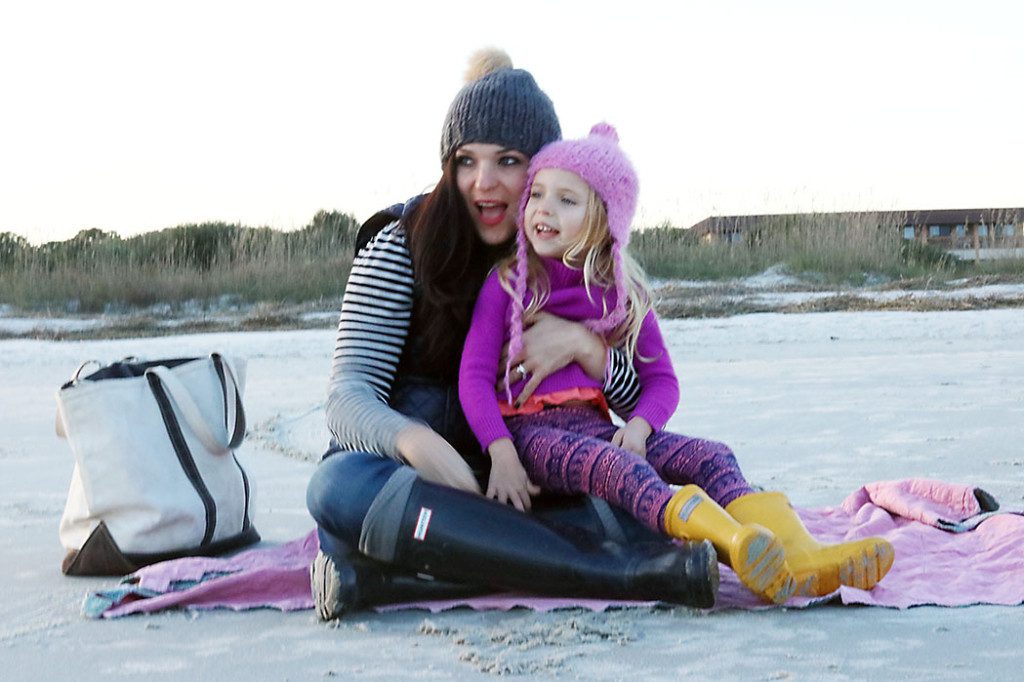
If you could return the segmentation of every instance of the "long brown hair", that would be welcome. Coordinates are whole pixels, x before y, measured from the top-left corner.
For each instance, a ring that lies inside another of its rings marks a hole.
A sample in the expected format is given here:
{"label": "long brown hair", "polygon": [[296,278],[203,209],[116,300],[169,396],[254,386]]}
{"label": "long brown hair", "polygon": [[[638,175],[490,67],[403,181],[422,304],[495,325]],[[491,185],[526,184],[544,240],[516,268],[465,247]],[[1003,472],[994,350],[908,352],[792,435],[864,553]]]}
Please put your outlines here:
{"label": "long brown hair", "polygon": [[419,335],[426,362],[443,370],[444,375],[454,378],[457,374],[460,353],[468,331],[474,303],[485,278],[496,260],[508,252],[508,243],[496,246],[487,245],[479,238],[471,216],[456,181],[456,154],[445,162],[441,179],[433,191],[426,196],[407,221],[406,226],[416,279],[418,304],[414,309],[413,325]]}

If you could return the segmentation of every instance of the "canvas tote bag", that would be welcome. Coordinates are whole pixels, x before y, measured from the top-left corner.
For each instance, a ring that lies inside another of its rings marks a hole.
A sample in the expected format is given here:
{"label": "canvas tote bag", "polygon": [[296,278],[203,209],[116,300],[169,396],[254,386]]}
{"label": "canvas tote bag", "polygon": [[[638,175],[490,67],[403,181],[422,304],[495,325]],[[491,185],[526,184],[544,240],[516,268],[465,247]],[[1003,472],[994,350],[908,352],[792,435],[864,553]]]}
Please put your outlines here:
{"label": "canvas tote bag", "polygon": [[245,364],[215,352],[207,357],[143,361],[128,358],[81,377],[86,362],[58,392],[57,432],[70,443],[75,462],[65,510],[60,525],[60,539],[67,552],[61,569],[68,575],[124,575],[151,563],[181,556],[219,554],[260,540],[252,522],[253,483],[234,453],[246,433],[242,397]]}

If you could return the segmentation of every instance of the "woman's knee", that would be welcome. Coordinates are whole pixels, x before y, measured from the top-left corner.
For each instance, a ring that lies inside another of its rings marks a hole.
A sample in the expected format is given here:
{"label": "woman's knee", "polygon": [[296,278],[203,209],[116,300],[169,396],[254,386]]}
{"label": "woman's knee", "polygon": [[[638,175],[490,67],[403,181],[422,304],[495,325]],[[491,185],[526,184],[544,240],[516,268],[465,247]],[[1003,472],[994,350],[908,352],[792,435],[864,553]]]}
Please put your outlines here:
{"label": "woman's knee", "polygon": [[374,499],[395,470],[403,466],[399,462],[368,453],[354,452],[334,455],[322,461],[313,474],[307,487],[307,508],[318,525],[328,528],[333,532],[347,531],[357,537],[364,517]]}

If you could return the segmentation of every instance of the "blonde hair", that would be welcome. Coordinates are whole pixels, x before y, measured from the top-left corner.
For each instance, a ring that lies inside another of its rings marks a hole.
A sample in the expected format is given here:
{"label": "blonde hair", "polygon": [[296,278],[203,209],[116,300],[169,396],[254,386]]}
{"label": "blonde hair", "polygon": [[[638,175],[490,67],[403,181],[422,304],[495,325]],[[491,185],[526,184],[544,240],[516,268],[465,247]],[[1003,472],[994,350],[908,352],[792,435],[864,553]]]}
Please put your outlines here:
{"label": "blonde hair", "polygon": [[[596,303],[592,287],[597,286],[613,293],[616,288],[612,242],[606,208],[602,200],[588,184],[588,195],[583,227],[577,240],[563,253],[562,262],[566,266],[583,272],[583,281],[589,301]],[[631,363],[635,357],[648,363],[654,359],[636,356],[636,348],[642,322],[652,307],[650,291],[645,273],[624,248],[620,253],[626,298],[625,305],[626,315],[622,322],[603,336],[608,344],[623,351]],[[537,254],[527,240],[527,288],[531,295],[530,303],[523,312],[522,318],[525,324],[544,307],[550,294],[550,280]],[[497,264],[501,287],[515,300],[516,296],[512,282],[515,277],[517,257],[511,254]],[[609,301],[602,295],[602,317],[609,313]]]}

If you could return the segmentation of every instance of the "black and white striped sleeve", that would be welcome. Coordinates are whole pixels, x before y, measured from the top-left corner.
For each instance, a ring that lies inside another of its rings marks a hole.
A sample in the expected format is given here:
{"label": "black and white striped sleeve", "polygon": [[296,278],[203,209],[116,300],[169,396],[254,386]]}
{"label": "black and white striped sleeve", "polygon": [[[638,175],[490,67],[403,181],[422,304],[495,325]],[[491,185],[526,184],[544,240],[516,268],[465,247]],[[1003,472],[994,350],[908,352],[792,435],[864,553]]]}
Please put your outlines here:
{"label": "black and white striped sleeve", "polygon": [[328,390],[326,413],[328,428],[343,449],[365,451],[401,459],[394,442],[397,433],[411,421],[390,408],[388,404],[399,361],[408,336],[413,306],[413,267],[404,229],[397,221],[384,228],[362,248],[353,263],[343,298]]}
{"label": "black and white striped sleeve", "polygon": [[624,352],[616,348],[610,348],[603,392],[611,410],[624,419],[628,419],[638,402],[640,394],[640,384],[638,375],[634,367],[628,360]]}

